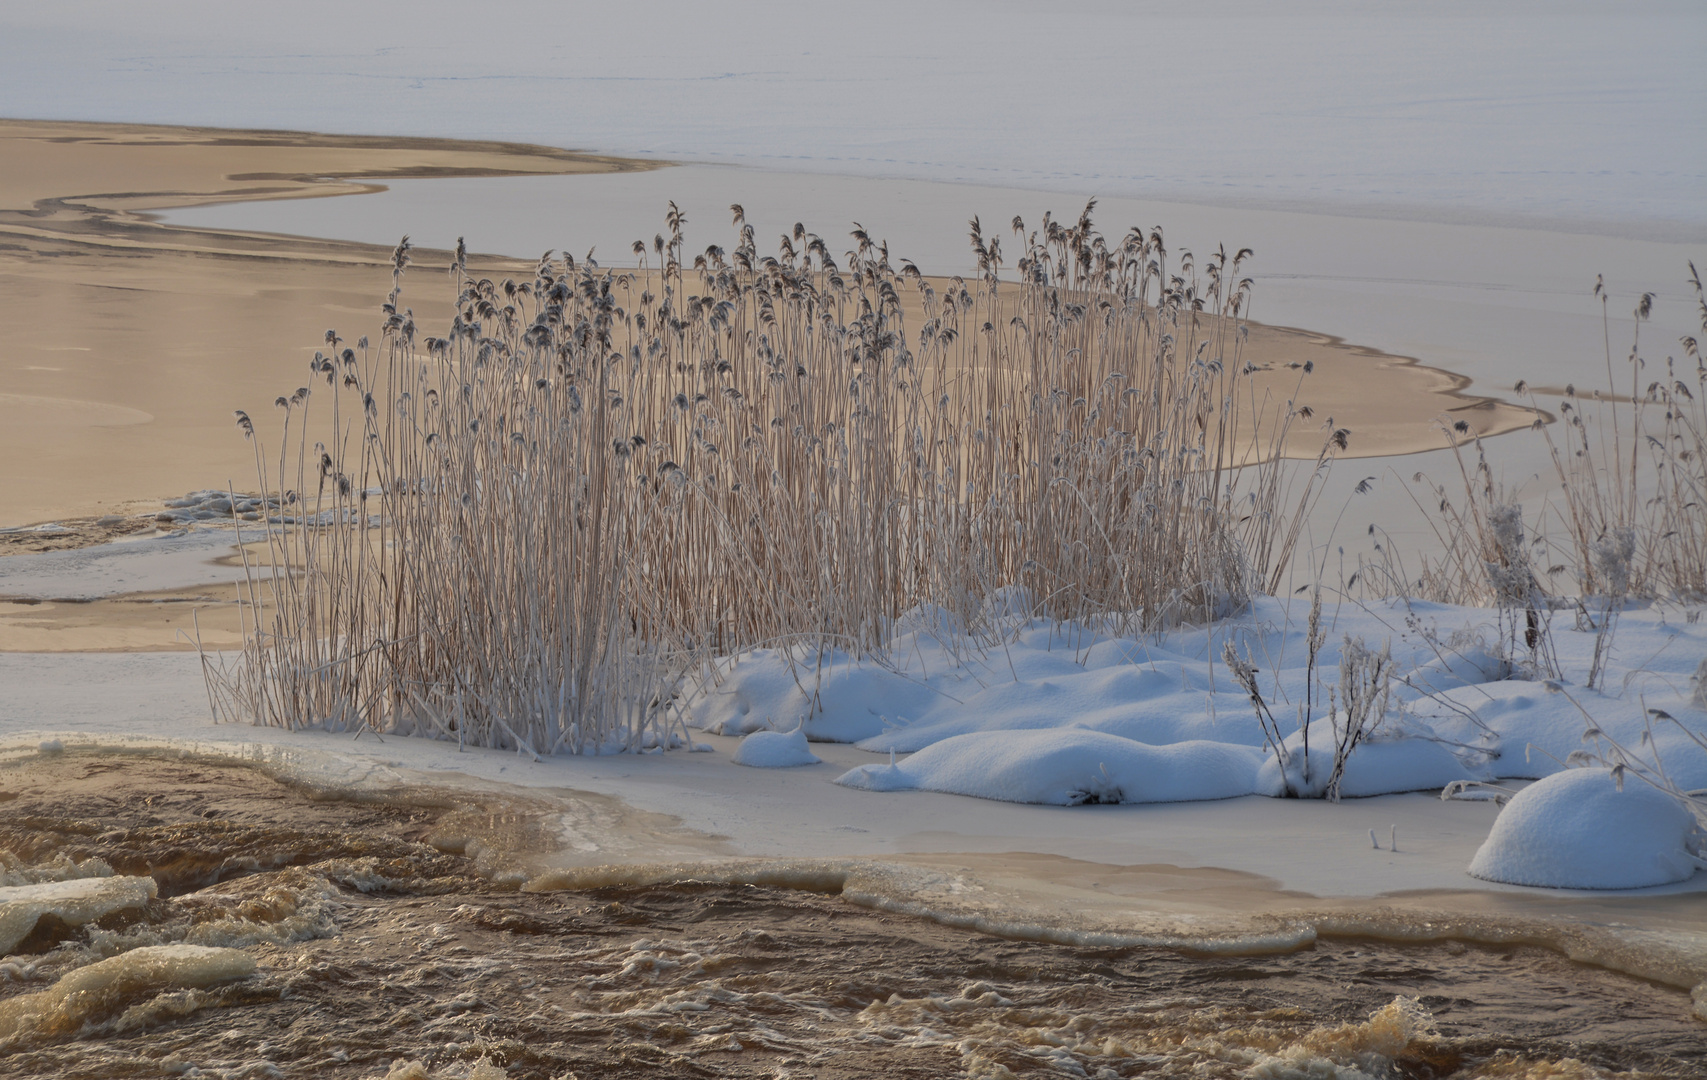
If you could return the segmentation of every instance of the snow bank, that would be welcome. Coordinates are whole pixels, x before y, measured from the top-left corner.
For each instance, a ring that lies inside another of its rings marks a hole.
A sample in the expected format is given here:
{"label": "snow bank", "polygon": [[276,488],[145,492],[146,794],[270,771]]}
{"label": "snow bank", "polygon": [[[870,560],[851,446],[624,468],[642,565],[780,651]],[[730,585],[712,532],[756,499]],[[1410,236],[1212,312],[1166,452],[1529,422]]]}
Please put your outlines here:
{"label": "snow bank", "polygon": [[[1621,620],[1617,646],[1642,659],[1641,669],[1609,670],[1606,691],[1588,691],[1568,680],[1586,673],[1595,635],[1554,626],[1554,643],[1568,678],[1562,683],[1516,677],[1492,611],[1417,602],[1387,601],[1329,609],[1327,640],[1313,671],[1307,663],[1304,599],[1261,598],[1240,618],[1152,635],[1120,635],[1100,626],[1033,619],[1030,600],[1012,590],[983,612],[976,633],[936,606],[921,608],[896,619],[893,646],[881,657],[860,661],[837,651],[816,657],[803,648],[756,650],[724,661],[715,679],[685,697],[689,723],[727,735],[803,724],[808,739],[849,742],[875,754],[919,754],[923,761],[855,770],[844,782],[870,790],[933,789],[1018,801],[1086,801],[1105,788],[1125,787],[1069,767],[1058,785],[1037,786],[1026,768],[1014,768],[1015,791],[1003,795],[992,778],[1016,759],[1076,762],[1091,732],[1132,743],[1102,743],[1111,762],[1185,742],[1208,742],[1262,754],[1267,744],[1250,701],[1218,659],[1229,642],[1257,668],[1262,698],[1277,720],[1289,752],[1292,791],[1322,796],[1334,765],[1327,701],[1347,638],[1390,645],[1394,675],[1390,712],[1347,760],[1339,793],[1350,798],[1441,788],[1454,781],[1544,777],[1564,768],[1590,720],[1651,771],[1661,764],[1680,788],[1707,788],[1707,751],[1684,731],[1707,732],[1707,714],[1687,700],[1697,659],[1707,651],[1707,626],[1668,621],[1663,612],[1631,611]],[[1280,767],[1269,752],[1248,792],[1283,795]],[[1306,776],[1301,721],[1310,697],[1310,760]],[[1677,722],[1649,722],[1644,707],[1667,709]],[[1213,796],[1170,795],[1169,799],[1245,794],[1205,781]],[[1150,801],[1149,786],[1133,785],[1125,801]],[[923,758],[925,751],[951,741],[954,748]],[[1194,782],[1180,781],[1180,791],[1201,790]],[[1057,754],[1042,753],[1051,738]]]}
{"label": "snow bank", "polygon": [[[1157,745],[1199,738],[1260,747],[1262,734],[1246,699],[1223,681],[1221,694],[1213,693],[1206,665],[1161,658],[1141,665],[1132,660],[1143,655],[1136,644],[1115,639],[1086,650],[1082,663],[1073,664],[1069,649],[1044,654],[1057,662],[1044,672],[1038,656],[1014,656],[1018,674],[978,690],[958,702],[946,698],[925,703],[926,711],[910,724],[858,741],[860,748],[872,751],[910,753],[952,736],[979,731],[1044,729],[1070,725]],[[1026,653],[1041,652],[1037,642],[1027,642]]]}
{"label": "snow bank", "polygon": [[816,764],[821,761],[809,748],[804,729],[798,728],[790,732],[764,731],[755,732],[742,739],[731,759],[735,764],[763,768],[782,768]]}
{"label": "snow bank", "polygon": [[1261,755],[1258,750],[1196,739],[1158,747],[1098,731],[1071,729],[974,733],[945,739],[896,764],[859,766],[836,779],[843,786],[878,791],[918,789],[1015,802],[1060,805],[1095,803],[1145,803],[1224,799],[1253,793]]}
{"label": "snow bank", "polygon": [[1556,773],[1519,792],[1498,816],[1489,836],[1470,864],[1469,873],[1479,878],[1511,884],[1580,889],[1629,889],[1668,884],[1688,879],[1703,862],[1693,856],[1689,847],[1700,840],[1693,816],[1677,800],[1636,779],[1626,777],[1621,791],[1608,768],[1577,768]]}
{"label": "snow bank", "polygon": [[0,956],[10,953],[33,929],[43,916],[55,915],[68,925],[75,926],[94,921],[112,912],[143,906],[156,895],[157,884],[151,877],[94,877],[0,887]]}
{"label": "snow bank", "polygon": [[736,658],[726,666],[720,688],[695,696],[689,704],[689,722],[714,734],[740,735],[803,723],[806,737],[819,741],[854,742],[883,733],[891,716],[906,713],[916,715],[928,707],[934,692],[927,686],[876,663],[857,664],[844,653],[828,652],[820,660],[780,649],[758,649]]}

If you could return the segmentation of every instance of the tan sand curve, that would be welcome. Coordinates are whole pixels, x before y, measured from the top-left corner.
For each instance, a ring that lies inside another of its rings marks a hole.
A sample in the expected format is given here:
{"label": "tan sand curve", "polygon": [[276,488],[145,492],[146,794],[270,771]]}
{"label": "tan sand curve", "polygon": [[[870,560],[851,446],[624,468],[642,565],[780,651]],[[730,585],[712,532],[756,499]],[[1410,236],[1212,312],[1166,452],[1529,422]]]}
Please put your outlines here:
{"label": "tan sand curve", "polygon": [[[0,314],[10,329],[0,344],[0,527],[145,510],[191,489],[253,486],[253,452],[231,425],[232,409],[265,412],[267,403],[305,382],[306,364],[330,327],[351,338],[378,331],[378,306],[389,286],[389,250],[372,245],[164,226],[146,217],[147,210],[220,201],[331,196],[371,190],[384,178],[586,173],[648,169],[658,165],[518,144],[12,120],[0,125]],[[1530,425],[1535,413],[1462,392],[1466,380],[1408,359],[1365,350],[1310,332],[1251,324],[1244,355],[1258,370],[1258,390],[1311,408],[1316,418],[1288,443],[1288,455],[1314,458],[1326,418],[1351,431],[1352,456],[1392,455],[1442,447],[1442,423],[1462,419],[1480,434],[1495,434]],[[450,318],[448,290],[430,269],[447,257],[421,250],[407,301],[428,330]],[[531,270],[531,263],[482,257],[481,273],[514,276]],[[33,409],[35,399],[83,403],[82,408]],[[1306,362],[1315,373],[1299,382]]]}

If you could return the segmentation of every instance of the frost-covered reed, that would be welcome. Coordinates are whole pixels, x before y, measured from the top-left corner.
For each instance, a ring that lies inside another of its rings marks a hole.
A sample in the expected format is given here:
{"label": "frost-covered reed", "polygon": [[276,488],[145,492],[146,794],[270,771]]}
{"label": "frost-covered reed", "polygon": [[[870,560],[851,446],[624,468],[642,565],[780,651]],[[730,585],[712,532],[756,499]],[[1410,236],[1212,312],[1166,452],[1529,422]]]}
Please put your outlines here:
{"label": "frost-covered reed", "polygon": [[[1421,562],[1421,574],[1407,580],[1391,566],[1366,578],[1378,590],[1397,588],[1429,599],[1533,612],[1567,597],[1581,606],[1584,619],[1607,623],[1626,599],[1671,599],[1695,605],[1707,599],[1707,365],[1700,348],[1707,335],[1707,292],[1692,262],[1688,281],[1695,294],[1702,335],[1679,338],[1682,355],[1657,359],[1643,344],[1640,332],[1652,309],[1652,294],[1639,296],[1632,312],[1636,330],[1621,368],[1606,339],[1607,385],[1589,392],[1568,384],[1557,404],[1558,424],[1547,424],[1535,398],[1538,426],[1550,447],[1555,488],[1525,514],[1524,507],[1495,481],[1487,446],[1475,435],[1456,443],[1462,484],[1430,484],[1428,516],[1444,554]],[[1593,291],[1605,307],[1609,302],[1605,286],[1597,280]],[[1531,620],[1524,632],[1533,648],[1537,627]],[[1448,435],[1467,435],[1468,425],[1460,423]],[[1530,395],[1528,383],[1519,381],[1514,391]]]}
{"label": "frost-covered reed", "polygon": [[[785,646],[806,665],[832,650],[863,657],[881,653],[900,614],[924,605],[974,635],[990,632],[987,598],[1010,585],[1047,618],[1105,620],[1126,631],[1223,616],[1274,584],[1287,565],[1316,472],[1292,488],[1278,452],[1299,412],[1255,389],[1241,354],[1245,253],[1170,257],[1159,229],[1105,239],[1085,214],[1029,231],[1015,218],[1018,282],[1002,277],[1002,245],[971,222],[978,275],[933,283],[856,227],[845,255],[798,224],[767,257],[735,206],[736,246],[687,251],[683,216],[671,204],[666,235],[635,245],[636,269],[544,257],[528,281],[473,275],[460,245],[450,269],[458,310],[443,338],[422,335],[401,296],[410,245],[400,244],[378,345],[328,337],[309,386],[277,401],[285,425],[276,460],[256,449],[263,494],[291,511],[265,523],[267,573],[251,575],[244,651],[208,667],[217,715],[263,724],[413,732],[543,754],[671,745],[683,735],[672,716],[673,690],[716,658],[759,646]],[[1324,459],[1345,433],[1324,430]]]}

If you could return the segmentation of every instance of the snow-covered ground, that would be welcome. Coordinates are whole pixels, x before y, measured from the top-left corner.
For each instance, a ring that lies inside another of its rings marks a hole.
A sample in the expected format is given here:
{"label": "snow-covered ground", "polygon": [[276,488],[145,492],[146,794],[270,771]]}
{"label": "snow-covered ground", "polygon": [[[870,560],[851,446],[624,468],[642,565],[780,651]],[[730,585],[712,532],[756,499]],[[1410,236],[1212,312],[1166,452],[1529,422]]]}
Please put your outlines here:
{"label": "snow-covered ground", "polygon": [[[339,753],[515,780],[605,791],[729,839],[732,852],[757,855],[882,854],[918,845],[913,802],[922,791],[951,796],[932,850],[1066,850],[1057,839],[1037,849],[1038,835],[1080,829],[1052,805],[1103,823],[1097,804],[1174,804],[1165,833],[1121,838],[1125,858],[1243,869],[1318,892],[1359,893],[1404,888],[1480,888],[1467,871],[1502,801],[1529,781],[1579,766],[1625,764],[1624,789],[1607,794],[1615,809],[1660,784],[1681,791],[1707,789],[1707,714],[1693,697],[1707,642],[1699,611],[1660,607],[1625,610],[1609,640],[1611,659],[1597,689],[1583,685],[1598,635],[1564,610],[1545,628],[1556,671],[1533,672],[1526,643],[1502,640],[1495,612],[1400,600],[1324,605],[1315,668],[1309,665],[1307,597],[1259,599],[1251,611],[1211,627],[1125,635],[1031,617],[1024,594],[1007,593],[980,634],[969,635],[943,612],[915,611],[900,622],[891,654],[863,661],[772,649],[738,655],[682,691],[681,715],[716,752],[529,761],[410,739],[336,741]],[[127,735],[324,748],[326,736],[209,725],[195,656],[0,654],[0,736]],[[1341,664],[1347,650],[1373,657],[1386,649],[1389,699],[1335,776],[1335,748],[1346,728]],[[218,554],[217,532],[114,547],[139,568],[114,579],[165,588],[187,574],[182,559]],[[1585,888],[1631,887],[1687,878],[1702,847],[1692,825],[1673,831],[1667,873],[1584,877],[1560,863],[1544,883]],[[1480,879],[1539,884],[1531,844],[1476,869]],[[1225,656],[1229,647],[1255,669],[1254,682],[1285,748],[1286,768]],[[1370,829],[1390,852],[1394,824],[1408,860],[1396,877],[1366,880]],[[1289,834],[1306,820],[1328,832],[1271,846],[1259,840],[1276,827]],[[1301,852],[1324,847],[1355,860],[1337,875]],[[1322,795],[1332,781],[1346,801],[1335,808],[1279,795]],[[1440,802],[1440,790],[1455,782],[1472,801]],[[6,569],[66,555],[8,558]],[[1107,836],[1072,850],[1090,858]],[[643,849],[623,853],[628,861],[658,856]],[[1309,698],[1308,748],[1301,724]],[[1442,827],[1458,838],[1440,847]]]}
{"label": "snow-covered ground", "polygon": [[[1492,612],[1417,603],[1327,604],[1316,676],[1336,686],[1347,638],[1390,651],[1394,680],[1387,714],[1345,762],[1340,801],[1281,797],[1279,763],[1221,651],[1229,642],[1257,668],[1257,684],[1285,736],[1293,787],[1319,793],[1332,766],[1335,723],[1316,690],[1308,769],[1297,719],[1307,681],[1307,598],[1261,599],[1252,611],[1214,626],[1123,638],[1029,619],[1010,595],[1002,638],[971,639],[942,617],[915,612],[885,659],[818,665],[772,650],[737,657],[682,701],[699,750],[541,759],[423,739],[212,725],[195,654],[0,654],[0,756],[78,749],[235,755],[333,790],[418,790],[423,785],[505,791],[554,805],[566,844],[541,880],[548,887],[703,876],[841,890],[852,900],[1002,933],[1080,942],[1175,942],[1235,951],[1294,948],[1320,934],[1547,942],[1573,956],[1683,986],[1707,981],[1707,873],[1695,873],[1701,838],[1688,810],[1648,781],[1683,789],[1707,787],[1707,752],[1684,732],[1707,733],[1692,679],[1707,650],[1707,627],[1678,608],[1628,609],[1619,619],[1602,689],[1582,685],[1595,636],[1559,612],[1549,630],[1563,678],[1544,682],[1507,669]],[[1467,781],[1464,800],[1440,798],[1450,781]],[[1622,789],[1603,764],[1624,761]]]}
{"label": "snow-covered ground", "polygon": [[[1574,765],[1625,768],[1621,784],[1607,780],[1604,803],[1577,801],[1602,850],[1633,839],[1649,818],[1636,811],[1623,841],[1613,839],[1625,807],[1660,801],[1676,819],[1663,827],[1665,851],[1618,870],[1583,849],[1560,816],[1519,803],[1535,830],[1556,832],[1551,863],[1535,844],[1507,842],[1482,851],[1475,875],[1493,880],[1585,888],[1637,887],[1687,879],[1707,847],[1677,793],[1707,789],[1707,713],[1691,698],[1707,657],[1707,628],[1680,609],[1625,611],[1608,637],[1615,657],[1596,690],[1583,686],[1599,632],[1559,612],[1547,630],[1550,670],[1537,671],[1526,641],[1502,641],[1496,612],[1401,600],[1329,607],[1324,613],[1315,667],[1311,668],[1307,601],[1262,598],[1247,615],[1213,626],[1131,637],[1018,616],[999,621],[995,640],[976,640],[939,612],[905,618],[891,655],[878,662],[771,649],[736,657],[685,702],[690,723],[721,735],[803,728],[814,739],[851,743],[890,759],[854,766],[835,782],[870,792],[928,790],[994,800],[1062,805],[1178,802],[1246,796],[1323,795],[1331,785],[1345,798],[1460,787],[1460,797],[1506,799],[1516,790],[1495,782],[1547,778]],[[1391,661],[1379,679],[1391,695],[1348,754],[1347,673],[1358,656]],[[1255,704],[1224,659],[1228,648],[1255,668],[1255,685],[1285,752],[1279,754]]]}

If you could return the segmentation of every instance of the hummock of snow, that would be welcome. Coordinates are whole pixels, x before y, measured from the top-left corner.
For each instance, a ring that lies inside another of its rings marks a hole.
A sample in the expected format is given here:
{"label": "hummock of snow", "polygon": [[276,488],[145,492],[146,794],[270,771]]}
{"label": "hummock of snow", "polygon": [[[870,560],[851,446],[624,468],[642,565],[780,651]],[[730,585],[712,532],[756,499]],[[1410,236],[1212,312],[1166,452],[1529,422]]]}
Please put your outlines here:
{"label": "hummock of snow", "polygon": [[[844,653],[758,649],[724,662],[716,680],[686,697],[688,723],[722,734],[741,734],[799,723],[814,742],[850,742],[873,754],[914,756],[857,767],[839,778],[843,785],[874,791],[922,789],[1010,801],[1057,804],[1215,799],[1248,794],[1322,796],[1333,770],[1334,727],[1326,705],[1346,635],[1391,646],[1395,676],[1389,713],[1346,761],[1338,792],[1346,798],[1439,789],[1455,781],[1546,777],[1584,748],[1585,712],[1639,762],[1659,761],[1680,788],[1707,788],[1707,753],[1671,721],[1645,729],[1642,698],[1699,734],[1707,718],[1687,701],[1694,658],[1707,651],[1707,627],[1627,612],[1616,643],[1642,659],[1647,674],[1611,671],[1608,692],[1587,690],[1569,679],[1586,671],[1594,636],[1554,625],[1554,640],[1568,678],[1558,684],[1527,677],[1502,657],[1494,612],[1417,602],[1381,602],[1328,609],[1328,637],[1315,671],[1308,771],[1299,721],[1307,680],[1304,598],[1262,598],[1242,617],[1153,635],[1123,635],[1030,617],[1033,605],[1022,589],[996,594],[979,620],[1000,637],[977,639],[941,608],[921,608],[898,618],[887,654],[858,661]],[[1288,786],[1245,695],[1219,658],[1227,641],[1254,659],[1261,689],[1286,738]]]}
{"label": "hummock of snow", "polygon": [[1525,788],[1504,808],[1468,870],[1475,877],[1512,884],[1577,889],[1634,889],[1688,880],[1701,864],[1688,849],[1697,832],[1693,815],[1672,797],[1635,778],[1626,777],[1621,788],[1607,768],[1566,769]]}
{"label": "hummock of snow", "polygon": [[763,768],[786,768],[820,763],[821,759],[811,752],[804,730],[799,727],[790,732],[760,731],[748,735],[741,741],[731,759],[735,764]]}
{"label": "hummock of snow", "polygon": [[[1457,780],[1486,780],[1491,777],[1484,764],[1473,768],[1436,738],[1430,726],[1410,716],[1401,722],[1391,718],[1375,736],[1359,744],[1347,760],[1338,788],[1341,797],[1361,797],[1409,791],[1438,790]],[[1297,732],[1285,739],[1290,761],[1286,772],[1293,793],[1307,797],[1322,797],[1332,776],[1335,733],[1331,722],[1325,718],[1310,725],[1311,758],[1306,776],[1303,733]],[[1265,759],[1256,778],[1255,792],[1275,797],[1286,794],[1279,761],[1272,754]]]}
{"label": "hummock of snow", "polygon": [[893,765],[861,765],[837,778],[843,786],[879,791],[918,789],[1016,802],[1061,805],[1195,801],[1238,797],[1252,792],[1262,754],[1252,748],[1194,739],[1160,747],[1097,731],[1067,728],[1056,730],[1008,731],[953,736]]}

